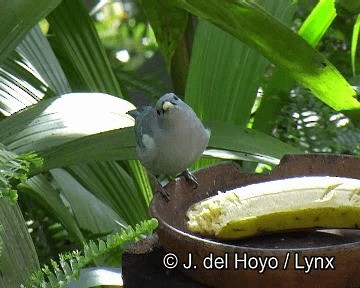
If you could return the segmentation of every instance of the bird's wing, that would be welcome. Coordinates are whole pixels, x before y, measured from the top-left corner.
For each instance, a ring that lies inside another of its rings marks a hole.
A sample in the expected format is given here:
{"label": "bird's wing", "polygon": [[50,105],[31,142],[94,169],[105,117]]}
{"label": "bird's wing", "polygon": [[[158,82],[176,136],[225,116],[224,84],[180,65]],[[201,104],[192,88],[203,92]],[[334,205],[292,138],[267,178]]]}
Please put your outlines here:
{"label": "bird's wing", "polygon": [[142,148],[147,148],[147,147],[146,143],[142,142],[144,141],[144,137],[150,136],[151,138],[152,130],[150,129],[151,125],[150,126],[151,119],[150,114],[152,107],[148,106],[146,106],[136,110],[129,111],[128,114],[135,118],[135,129],[134,127],[135,132],[137,145]]}
{"label": "bird's wing", "polygon": [[151,109],[151,106],[145,106],[126,112],[126,114],[128,114],[134,118],[136,121],[138,117],[143,114],[150,109]]}

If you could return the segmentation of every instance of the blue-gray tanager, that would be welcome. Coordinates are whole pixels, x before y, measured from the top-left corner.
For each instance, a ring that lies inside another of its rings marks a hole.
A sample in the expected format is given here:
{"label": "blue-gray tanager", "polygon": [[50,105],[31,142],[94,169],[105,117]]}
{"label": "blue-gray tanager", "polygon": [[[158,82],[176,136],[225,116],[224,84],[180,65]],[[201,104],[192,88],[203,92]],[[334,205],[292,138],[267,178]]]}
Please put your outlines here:
{"label": "blue-gray tanager", "polygon": [[[167,93],[159,99],[154,107],[147,106],[127,112],[135,119],[135,133],[137,145],[136,150],[140,161],[150,173],[155,176],[164,175],[174,175],[182,172],[185,177],[197,185],[197,179],[190,172],[187,168],[201,156],[208,144],[210,135],[210,131],[206,129],[191,107],[186,104],[173,93]],[[166,192],[162,188],[161,193]]]}

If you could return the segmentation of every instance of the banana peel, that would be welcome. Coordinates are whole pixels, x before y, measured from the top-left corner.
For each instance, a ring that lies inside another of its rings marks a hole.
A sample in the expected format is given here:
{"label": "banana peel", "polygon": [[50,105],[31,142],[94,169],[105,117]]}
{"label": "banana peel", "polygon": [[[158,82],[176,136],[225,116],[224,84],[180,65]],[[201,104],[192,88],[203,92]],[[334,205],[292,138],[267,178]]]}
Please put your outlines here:
{"label": "banana peel", "polygon": [[186,213],[188,219],[187,226],[190,231],[204,235],[221,239],[238,239],[270,232],[310,228],[360,228],[360,180],[348,178],[321,176],[312,176],[310,177],[302,177],[290,178],[248,185],[225,192],[201,201],[191,206]]}

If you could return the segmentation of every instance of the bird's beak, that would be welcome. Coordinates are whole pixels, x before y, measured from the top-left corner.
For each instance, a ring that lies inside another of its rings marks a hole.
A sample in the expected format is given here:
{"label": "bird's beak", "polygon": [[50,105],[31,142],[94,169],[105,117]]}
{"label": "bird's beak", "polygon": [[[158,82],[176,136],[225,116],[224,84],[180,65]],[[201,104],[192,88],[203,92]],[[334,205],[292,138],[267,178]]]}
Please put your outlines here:
{"label": "bird's beak", "polygon": [[163,105],[162,106],[163,110],[166,111],[174,107],[174,103],[173,105],[172,103],[168,101],[164,101]]}

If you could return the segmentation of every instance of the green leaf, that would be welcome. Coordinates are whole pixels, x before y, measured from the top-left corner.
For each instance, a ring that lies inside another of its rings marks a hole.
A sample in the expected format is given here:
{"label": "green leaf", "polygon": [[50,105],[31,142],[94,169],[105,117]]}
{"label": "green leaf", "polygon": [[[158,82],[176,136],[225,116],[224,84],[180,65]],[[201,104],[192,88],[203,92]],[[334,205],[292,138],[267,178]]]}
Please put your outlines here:
{"label": "green leaf", "polygon": [[41,99],[43,98],[45,94],[53,94],[48,88],[45,83],[35,76],[35,72],[29,67],[29,63],[17,53],[13,52],[10,57],[3,62],[0,67],[0,111],[3,115],[8,116],[37,103]]}
{"label": "green leaf", "polygon": [[298,33],[301,36],[312,46],[316,46],[327,30],[335,18],[336,17],[336,13],[334,0],[321,0],[315,7],[302,25]]}
{"label": "green leaf", "polygon": [[244,126],[248,123],[251,111],[262,74],[266,64],[265,59],[252,50],[244,46],[240,41],[224,32],[217,27],[205,21],[200,21],[195,35],[185,99],[190,106],[196,111],[199,117],[205,121],[227,121]]}
{"label": "green leaf", "polygon": [[[288,102],[290,90],[296,85],[294,79],[288,77],[288,73],[282,69],[275,69],[274,75],[271,78],[264,90],[263,97],[259,109],[257,110],[253,125],[254,128],[266,133],[271,133],[274,128],[278,115],[280,115],[282,107]],[[310,44],[315,47],[328,29],[336,15],[336,13],[333,0],[325,0],[317,2],[318,3],[302,25],[299,31],[299,35],[303,38]]]}
{"label": "green leaf", "polygon": [[81,184],[100,200],[110,207],[130,225],[134,225],[139,222],[148,218],[148,207],[143,194],[139,193],[133,179],[129,175],[119,164],[114,161],[101,162],[91,163],[91,165],[84,164],[78,165],[71,165],[68,169],[72,176],[76,178]]}
{"label": "green leaf", "polygon": [[356,69],[355,65],[356,61],[356,54],[358,45],[358,41],[360,29],[360,14],[359,14],[356,19],[353,30],[351,46],[351,62],[353,74],[355,77],[356,73]]}
{"label": "green leaf", "polygon": [[122,94],[119,85],[111,68],[110,64],[92,21],[87,12],[81,0],[63,0],[61,4],[47,17],[52,31],[59,42],[56,51],[59,60],[64,61],[68,64],[73,65],[76,75],[68,79],[75,88],[78,82],[83,82],[86,86],[88,90],[95,92],[102,92],[121,97]]}
{"label": "green leaf", "polygon": [[203,155],[213,157],[219,159],[242,161],[261,163],[271,165],[278,165],[280,162],[280,160],[276,158],[268,156],[257,154],[253,154],[236,152],[227,150],[215,149],[207,149],[204,153]]}
{"label": "green leaf", "polygon": [[28,34],[16,49],[20,54],[26,58],[49,86],[56,94],[56,95],[60,95],[71,92],[71,90],[67,79],[47,39],[43,34],[39,26],[37,24]]}
{"label": "green leaf", "polygon": [[[133,118],[126,114],[127,111],[135,108],[131,103],[119,98],[110,95],[99,93],[69,93],[56,98],[46,99],[22,112],[11,116],[0,122],[0,130],[4,132],[0,134],[0,142],[4,143],[11,150],[20,153],[26,151],[42,151],[80,137],[128,126],[132,126],[134,122]],[[98,149],[102,149],[100,145]]]}
{"label": "green leaf", "polygon": [[37,175],[30,178],[24,183],[19,185],[19,189],[21,193],[25,193],[37,201],[37,203],[45,209],[50,215],[54,215],[63,226],[77,243],[80,247],[85,240],[75,220],[73,215],[68,207],[66,207],[59,193],[49,182],[44,175]]}
{"label": "green leaf", "polygon": [[[132,177],[134,179],[139,191],[142,191],[143,195],[144,198],[147,204],[147,206],[149,206],[151,199],[152,201],[153,193],[150,181],[145,168],[141,165],[139,160],[130,160],[126,162],[127,169],[126,169],[128,172]],[[137,159],[137,155],[132,158],[130,153],[129,158],[132,159]],[[134,136],[129,139],[134,140]],[[129,128],[125,128],[123,130],[127,129]],[[135,155],[135,151],[134,150],[134,155]]]}
{"label": "green leaf", "polygon": [[79,163],[88,163],[96,161],[121,160],[136,159],[135,143],[133,127],[116,130],[113,130],[83,137],[65,142],[55,147],[51,147],[38,153],[44,160],[44,164],[36,173],[58,167],[63,167]]}
{"label": "green leaf", "polygon": [[[133,128],[129,127],[105,132],[76,139],[50,149],[43,151],[39,153],[44,160],[44,165],[32,173],[37,173],[58,167],[64,167],[81,163],[92,163],[95,170],[100,164],[93,161],[123,160],[136,159],[137,157],[135,149],[135,144]],[[135,200],[142,203],[140,206],[147,207],[152,197],[152,192],[147,173],[139,162],[134,160],[127,162],[126,166],[129,167],[128,172],[135,180],[136,190],[142,192],[142,198]],[[96,177],[89,179],[89,182],[101,181]],[[138,197],[138,192],[129,198]],[[143,210],[139,215],[144,215]],[[119,188],[123,185],[119,183]],[[88,169],[92,168],[89,165]],[[86,166],[81,167],[86,168]]]}
{"label": "green leaf", "polygon": [[25,222],[18,204],[12,205],[4,198],[0,198],[0,224],[2,228],[0,235],[3,244],[3,248],[1,257],[0,276],[0,287],[20,287],[31,274],[40,269],[40,268],[36,252]]}
{"label": "green leaf", "polygon": [[257,50],[276,65],[282,68],[292,77],[311,90],[314,95],[336,110],[345,112],[352,110],[350,117],[360,118],[360,103],[355,99],[356,93],[336,68],[323,56],[298,35],[294,33],[288,28],[280,23],[260,7],[253,2],[243,0],[241,1],[226,0],[221,2],[213,0],[200,0],[196,1],[182,0],[177,0],[178,5],[188,11],[213,23],[237,38],[247,45]]}
{"label": "green leaf", "polygon": [[[186,92],[186,99],[189,105],[197,112],[201,119],[212,121],[227,121],[244,126],[248,123],[251,112],[264,71],[268,61],[257,52],[242,43],[237,39],[215,26],[205,21],[200,20],[195,35]],[[283,1],[262,1],[268,10],[288,23],[294,13],[296,5],[289,5],[289,0]]]}
{"label": "green leaf", "polygon": [[103,233],[107,233],[121,230],[119,229],[127,226],[126,222],[109,206],[96,197],[67,172],[63,169],[54,169],[50,171],[56,182],[59,186],[61,193],[67,200],[76,220],[81,228],[96,234]]}
{"label": "green leaf", "polygon": [[[213,149],[228,150],[228,152],[243,153],[250,154],[259,158],[257,159],[271,159],[264,161],[260,161],[258,162],[270,163],[281,159],[285,154],[300,153],[302,151],[273,137],[253,129],[244,128],[234,124],[221,122],[211,122],[209,125],[211,129],[211,135],[208,149]],[[223,158],[230,159],[225,154]],[[240,154],[233,154],[236,155]]]}
{"label": "green leaf", "polygon": [[39,21],[54,9],[62,0],[18,0],[16,1],[1,1],[0,17],[2,25],[0,25],[0,62],[2,62],[16,47],[21,41],[28,31]]}
{"label": "green leaf", "polygon": [[164,0],[142,0],[141,4],[154,32],[157,42],[165,58],[166,63],[169,70],[171,63],[171,59],[175,51],[179,41],[182,36],[184,32],[187,21],[187,13],[173,5],[172,1]]}

